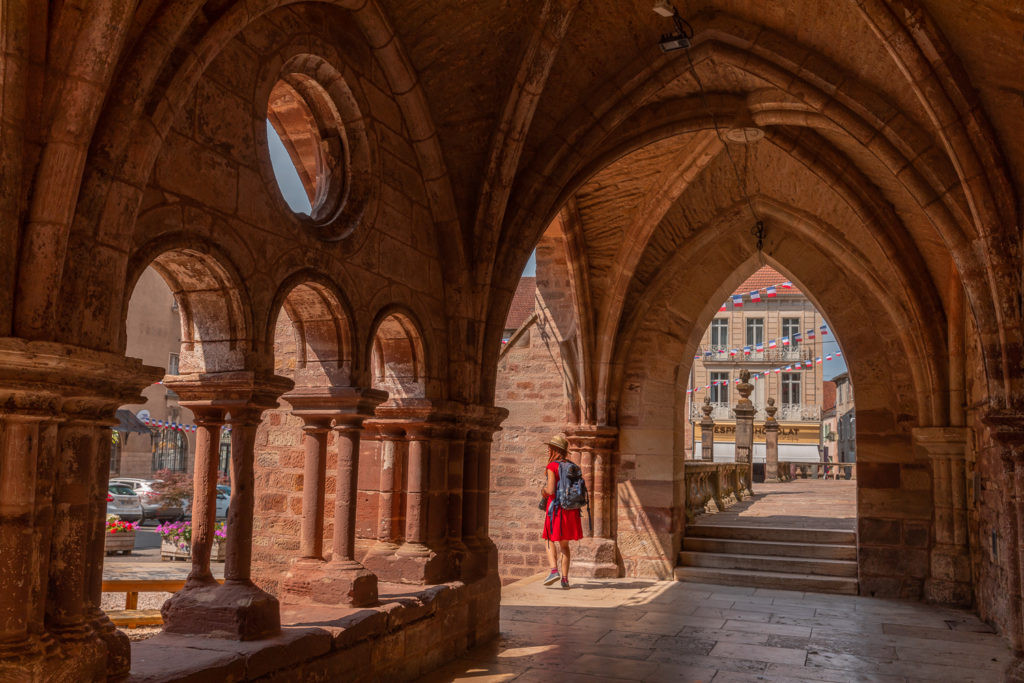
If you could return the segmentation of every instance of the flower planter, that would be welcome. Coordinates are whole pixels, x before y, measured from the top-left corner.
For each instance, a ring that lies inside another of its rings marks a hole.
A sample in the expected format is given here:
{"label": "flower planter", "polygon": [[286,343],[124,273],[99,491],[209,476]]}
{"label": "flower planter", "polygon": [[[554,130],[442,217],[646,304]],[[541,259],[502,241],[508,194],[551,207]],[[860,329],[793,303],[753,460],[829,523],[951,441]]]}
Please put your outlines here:
{"label": "flower planter", "polygon": [[[166,541],[161,541],[161,560],[168,561],[180,560],[187,561],[191,560],[191,547],[187,546],[183,549],[173,544]],[[224,542],[220,539],[215,539],[211,554],[211,562],[223,562],[225,558]]]}
{"label": "flower planter", "polygon": [[104,549],[106,554],[109,555],[116,553],[129,554],[134,550],[136,533],[133,529],[132,531],[109,533],[104,533]]}

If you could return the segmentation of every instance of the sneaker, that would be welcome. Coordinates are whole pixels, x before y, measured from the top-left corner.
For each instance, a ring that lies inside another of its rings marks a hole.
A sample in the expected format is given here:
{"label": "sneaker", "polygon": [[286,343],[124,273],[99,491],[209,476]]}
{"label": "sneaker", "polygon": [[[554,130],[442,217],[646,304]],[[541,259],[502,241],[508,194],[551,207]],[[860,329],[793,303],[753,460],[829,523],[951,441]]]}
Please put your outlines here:
{"label": "sneaker", "polygon": [[570,588],[570,583],[569,585],[568,579],[563,577],[562,579],[561,577],[561,588],[566,590]]}
{"label": "sneaker", "polygon": [[545,580],[543,582],[544,586],[549,586],[555,583],[560,580],[560,573],[556,570],[552,570]]}

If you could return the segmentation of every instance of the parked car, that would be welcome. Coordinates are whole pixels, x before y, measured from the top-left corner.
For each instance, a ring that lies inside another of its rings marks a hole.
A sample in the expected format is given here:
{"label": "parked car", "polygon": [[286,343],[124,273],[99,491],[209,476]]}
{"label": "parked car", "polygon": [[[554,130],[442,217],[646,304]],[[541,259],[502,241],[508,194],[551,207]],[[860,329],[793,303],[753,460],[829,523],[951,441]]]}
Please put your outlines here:
{"label": "parked car", "polygon": [[111,485],[115,484],[127,486],[138,494],[141,500],[143,510],[142,521],[153,519],[163,522],[179,519],[183,514],[183,507],[179,503],[165,500],[159,490],[161,481],[137,478],[117,478],[109,480]]}
{"label": "parked car", "polygon": [[[226,519],[230,502],[230,487],[219,485],[217,486],[216,509],[216,519]],[[183,501],[183,517],[190,519],[191,517],[190,500],[186,498]]]}
{"label": "parked car", "polygon": [[124,521],[132,522],[141,520],[143,516],[143,508],[140,497],[132,488],[121,484],[111,484],[108,488],[106,500],[107,504],[107,514],[114,514]]}

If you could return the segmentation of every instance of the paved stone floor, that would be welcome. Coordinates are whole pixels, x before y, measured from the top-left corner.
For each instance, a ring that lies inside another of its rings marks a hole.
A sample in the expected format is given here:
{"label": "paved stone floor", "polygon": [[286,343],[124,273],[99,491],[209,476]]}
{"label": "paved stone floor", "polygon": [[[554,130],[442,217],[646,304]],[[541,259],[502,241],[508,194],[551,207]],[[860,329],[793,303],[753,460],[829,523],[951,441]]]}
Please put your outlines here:
{"label": "paved stone floor", "polygon": [[807,528],[856,530],[856,481],[838,480],[798,479],[778,484],[754,484],[754,497],[739,502],[722,512],[700,516],[695,523],[703,525],[794,527]]}
{"label": "paved stone floor", "polygon": [[500,640],[477,649],[428,677],[427,681],[500,681],[568,683],[623,680],[656,682],[696,681],[717,683],[807,681],[890,683],[916,681],[995,682],[1012,656],[1003,640],[969,612],[904,601],[675,582],[657,582],[629,579],[579,581],[571,591],[543,587],[538,576],[503,588]]}

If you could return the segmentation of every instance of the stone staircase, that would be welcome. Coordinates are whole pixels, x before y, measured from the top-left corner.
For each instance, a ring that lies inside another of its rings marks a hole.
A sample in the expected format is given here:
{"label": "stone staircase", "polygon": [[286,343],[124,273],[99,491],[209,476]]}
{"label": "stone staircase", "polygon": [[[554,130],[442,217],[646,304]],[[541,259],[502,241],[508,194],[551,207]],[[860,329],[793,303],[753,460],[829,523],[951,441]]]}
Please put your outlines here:
{"label": "stone staircase", "polygon": [[677,580],[714,584],[856,595],[858,591],[855,532],[843,530],[740,526],[699,525],[688,526],[675,575]]}

